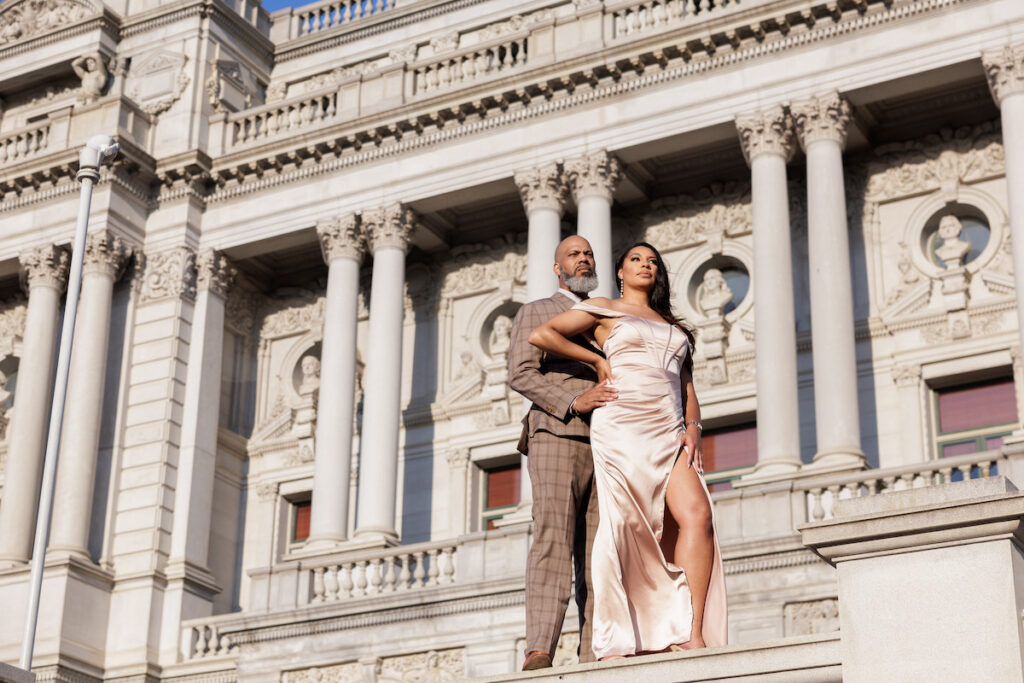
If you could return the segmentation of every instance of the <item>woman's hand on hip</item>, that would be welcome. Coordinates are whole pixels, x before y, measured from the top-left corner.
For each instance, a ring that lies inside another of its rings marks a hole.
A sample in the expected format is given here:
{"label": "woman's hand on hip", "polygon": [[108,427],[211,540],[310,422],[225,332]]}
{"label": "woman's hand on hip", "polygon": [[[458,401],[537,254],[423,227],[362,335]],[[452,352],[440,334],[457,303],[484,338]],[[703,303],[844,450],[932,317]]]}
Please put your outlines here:
{"label": "woman's hand on hip", "polygon": [[685,450],[687,459],[687,467],[694,467],[698,473],[704,474],[701,431],[694,425],[688,425],[688,426],[682,437],[682,448]]}

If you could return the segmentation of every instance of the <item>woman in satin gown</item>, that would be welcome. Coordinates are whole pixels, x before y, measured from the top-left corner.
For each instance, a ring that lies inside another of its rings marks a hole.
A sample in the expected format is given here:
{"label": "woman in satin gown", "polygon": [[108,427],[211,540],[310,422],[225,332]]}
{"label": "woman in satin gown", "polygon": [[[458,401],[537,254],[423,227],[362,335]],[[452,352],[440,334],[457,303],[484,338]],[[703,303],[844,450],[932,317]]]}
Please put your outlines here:
{"label": "woman in satin gown", "polygon": [[[618,300],[595,298],[580,303],[536,329],[528,340],[544,351],[594,364],[600,380],[617,389],[617,398],[595,409],[591,418],[591,439],[600,518],[590,560],[594,590],[593,647],[597,659],[725,644],[727,639],[727,609],[722,560],[714,528],[711,498],[703,478],[700,413],[692,381],[693,337],[671,313],[668,274],[659,253],[642,241],[628,248],[615,265],[622,295]],[[605,357],[568,340],[579,333],[588,333],[605,352]]]}

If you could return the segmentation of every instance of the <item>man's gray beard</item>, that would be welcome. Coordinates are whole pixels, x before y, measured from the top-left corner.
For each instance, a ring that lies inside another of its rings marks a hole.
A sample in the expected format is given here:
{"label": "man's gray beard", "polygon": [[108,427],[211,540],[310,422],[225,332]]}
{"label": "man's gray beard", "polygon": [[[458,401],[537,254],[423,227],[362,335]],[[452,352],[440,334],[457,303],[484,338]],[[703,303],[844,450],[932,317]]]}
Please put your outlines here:
{"label": "man's gray beard", "polygon": [[594,290],[598,287],[599,283],[597,274],[589,276],[562,276],[562,282],[573,292],[579,294],[584,293],[588,293]]}

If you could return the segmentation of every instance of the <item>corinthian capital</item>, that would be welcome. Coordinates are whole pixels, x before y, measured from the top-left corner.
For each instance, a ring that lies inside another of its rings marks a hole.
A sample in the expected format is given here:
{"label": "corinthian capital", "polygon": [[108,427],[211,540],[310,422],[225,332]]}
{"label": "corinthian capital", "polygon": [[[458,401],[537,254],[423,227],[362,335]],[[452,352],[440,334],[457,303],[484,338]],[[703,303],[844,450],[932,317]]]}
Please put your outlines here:
{"label": "corinthian capital", "polygon": [[199,254],[196,263],[197,290],[207,290],[223,298],[227,297],[228,292],[234,283],[237,276],[237,271],[224,254],[218,251],[210,249]]}
{"label": "corinthian capital", "polygon": [[365,252],[365,237],[361,229],[359,218],[354,212],[338,217],[334,217],[318,222],[317,231],[324,260],[328,265],[334,260],[340,258],[346,258],[360,262]]}
{"label": "corinthian capital", "polygon": [[514,174],[514,182],[519,190],[524,207],[528,214],[537,209],[548,209],[556,211],[560,216],[563,212],[568,189],[559,164],[553,162],[530,169],[518,171]]}
{"label": "corinthian capital", "polygon": [[821,140],[831,140],[844,147],[851,116],[851,111],[848,101],[835,90],[821,95],[792,103],[791,109],[797,133],[800,137],[801,145],[806,149],[811,143]]}
{"label": "corinthian capital", "polygon": [[606,150],[601,150],[593,154],[568,160],[565,164],[565,174],[574,198],[577,202],[582,198],[589,196],[598,196],[610,199],[622,176],[621,165],[617,158],[608,154]]}
{"label": "corinthian capital", "polygon": [[764,154],[773,154],[781,156],[788,162],[794,152],[793,141],[793,126],[792,119],[782,106],[777,105],[757,112],[737,116],[736,125],[743,153],[749,165],[755,157]]}
{"label": "corinthian capital", "polygon": [[406,251],[415,225],[415,215],[413,211],[400,203],[396,203],[363,212],[362,221],[371,248],[374,252],[383,247],[396,247]]}
{"label": "corinthian capital", "polygon": [[70,260],[68,252],[64,249],[51,244],[28,250],[18,256],[22,267],[21,276],[22,287],[28,291],[37,286],[51,287],[63,292],[67,284],[68,270]]}
{"label": "corinthian capital", "polygon": [[1001,105],[1003,99],[1013,94],[1024,92],[1024,44],[1018,44],[987,51],[982,54],[982,60],[992,95],[997,104]]}
{"label": "corinthian capital", "polygon": [[83,272],[87,274],[97,274],[116,280],[120,279],[129,257],[132,253],[132,249],[124,240],[104,230],[99,232],[89,233],[86,240],[83,265]]}

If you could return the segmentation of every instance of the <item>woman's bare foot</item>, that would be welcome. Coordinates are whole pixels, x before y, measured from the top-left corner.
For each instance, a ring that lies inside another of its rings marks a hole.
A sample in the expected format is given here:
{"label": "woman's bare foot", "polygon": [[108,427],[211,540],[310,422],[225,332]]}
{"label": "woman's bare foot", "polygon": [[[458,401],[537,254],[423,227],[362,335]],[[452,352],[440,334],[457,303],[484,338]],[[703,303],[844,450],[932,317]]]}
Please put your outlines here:
{"label": "woman's bare foot", "polygon": [[626,659],[625,655],[611,655],[603,657],[598,661],[609,661],[621,659]]}
{"label": "woman's bare foot", "polygon": [[671,645],[669,649],[672,651],[685,651],[705,648],[706,645],[702,637],[698,635],[692,638],[688,641],[677,645]]}

